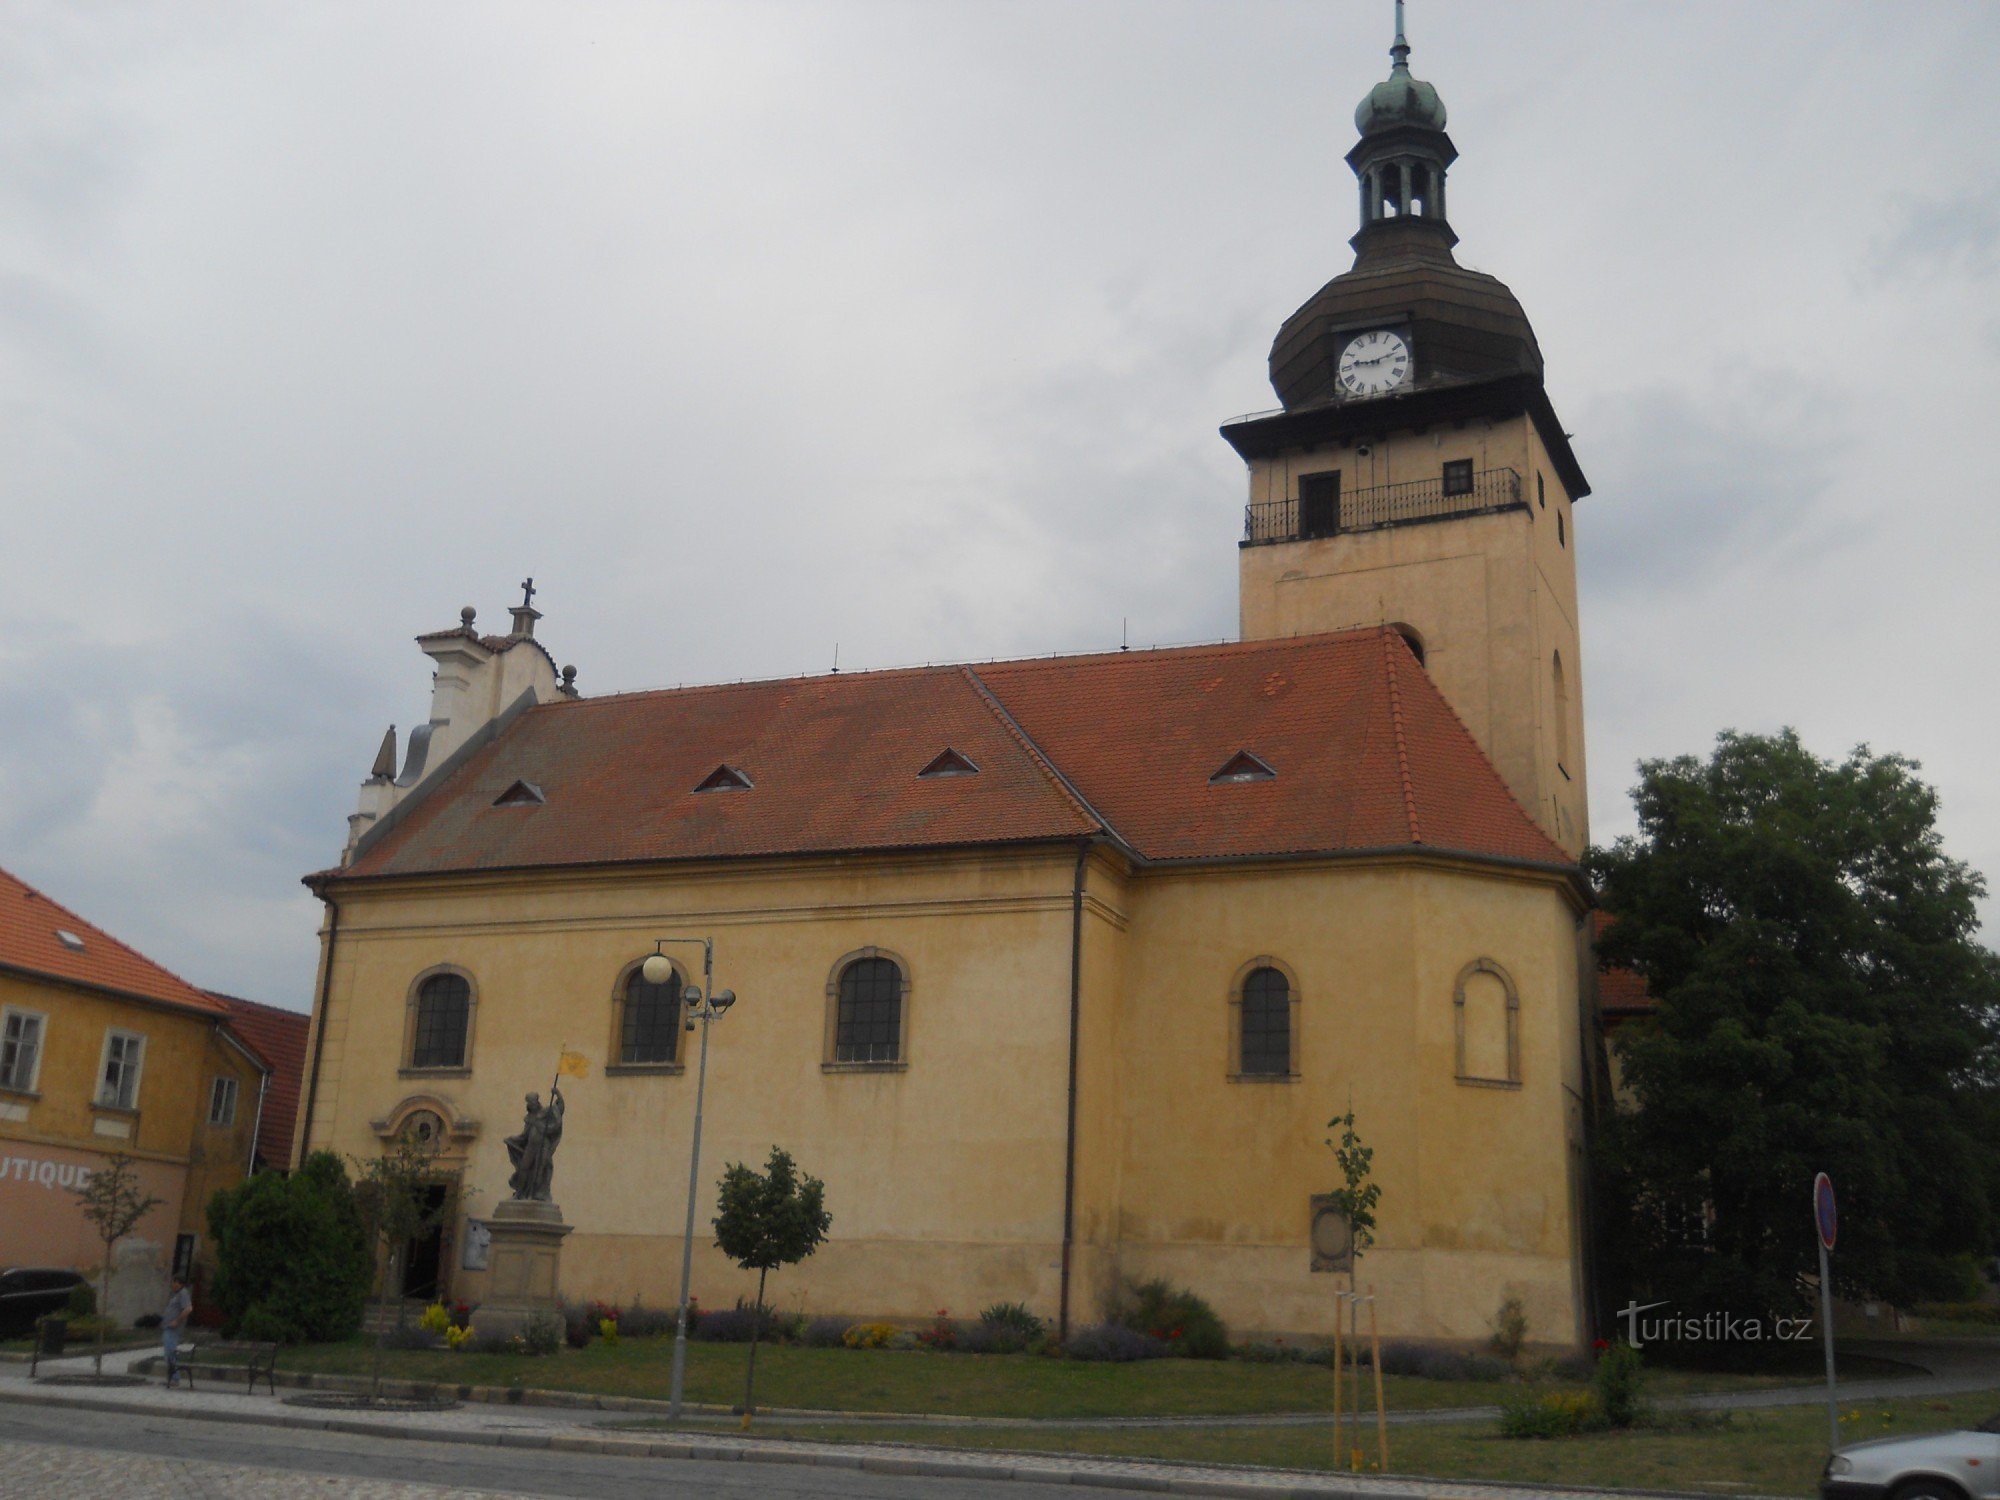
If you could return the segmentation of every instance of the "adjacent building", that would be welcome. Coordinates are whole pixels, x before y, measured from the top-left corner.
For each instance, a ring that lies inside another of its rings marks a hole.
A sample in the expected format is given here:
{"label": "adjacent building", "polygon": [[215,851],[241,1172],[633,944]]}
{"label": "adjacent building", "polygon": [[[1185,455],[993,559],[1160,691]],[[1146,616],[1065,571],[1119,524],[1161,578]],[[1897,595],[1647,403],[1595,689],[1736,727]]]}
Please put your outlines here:
{"label": "adjacent building", "polygon": [[[1589,489],[1549,399],[1533,329],[1504,284],[1456,264],[1444,183],[1456,156],[1436,90],[1412,76],[1400,33],[1391,72],[1358,111],[1356,260],[1283,323],[1270,357],[1280,408],[1222,428],[1248,468],[1238,643],[586,697],[537,640],[531,593],[501,636],[460,625],[418,638],[433,667],[432,707],[401,758],[385,739],[338,865],[308,878],[327,910],[299,1147],[377,1153],[408,1129],[437,1140],[447,1227],[403,1258],[406,1294],[480,1297],[480,1219],[506,1191],[505,1138],[566,1050],[592,1061],[569,1101],[554,1193],[573,1229],[562,1264],[571,1295],[670,1302],[676,1294],[695,1078],[682,1002],[712,941],[716,983],[738,997],[713,1030],[695,1290],[710,1305],[750,1291],[705,1233],[720,1167],[783,1144],[828,1185],[832,1241],[785,1284],[812,1311],[913,1318],[1019,1299],[1057,1322],[1093,1321],[1120,1277],[1164,1276],[1198,1290],[1241,1332],[1328,1333],[1349,1275],[1375,1288],[1389,1335],[1478,1340],[1503,1298],[1520,1297],[1536,1341],[1571,1344],[1588,1335],[1586,1143],[1599,1073],[1587,888],[1576,863],[1587,839],[1575,505]],[[1383,1188],[1377,1241],[1354,1271],[1326,1121],[1352,1109]],[[677,967],[662,985],[640,971],[657,946]]]}
{"label": "adjacent building", "polygon": [[169,1272],[200,1266],[205,1202],[216,1190],[237,1184],[253,1167],[273,1068],[232,1022],[229,1003],[194,987],[16,877],[0,870],[0,1264],[96,1268],[104,1254],[72,1191],[115,1153],[132,1157],[142,1189],[160,1201],[119,1249],[110,1312],[124,1320],[159,1308]]}

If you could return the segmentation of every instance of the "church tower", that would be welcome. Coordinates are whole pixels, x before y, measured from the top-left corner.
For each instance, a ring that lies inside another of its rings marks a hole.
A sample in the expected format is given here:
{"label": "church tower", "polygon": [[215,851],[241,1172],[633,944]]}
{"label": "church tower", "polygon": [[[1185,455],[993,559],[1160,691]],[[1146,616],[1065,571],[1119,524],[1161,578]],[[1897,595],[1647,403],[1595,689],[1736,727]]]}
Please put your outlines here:
{"label": "church tower", "polygon": [[1360,138],[1346,158],[1359,183],[1359,230],[1350,240],[1355,260],[1282,324],[1269,356],[1270,376],[1282,409],[1232,421],[1221,432],[1249,466],[1249,497],[1239,570],[1241,634],[1247,641],[1386,623],[1396,626],[1524,807],[1563,848],[1578,854],[1588,841],[1573,504],[1590,491],[1544,388],[1542,357],[1525,313],[1504,283],[1456,263],[1445,180],[1457,156],[1437,89],[1412,75],[1399,0],[1391,70],[1355,111]]}

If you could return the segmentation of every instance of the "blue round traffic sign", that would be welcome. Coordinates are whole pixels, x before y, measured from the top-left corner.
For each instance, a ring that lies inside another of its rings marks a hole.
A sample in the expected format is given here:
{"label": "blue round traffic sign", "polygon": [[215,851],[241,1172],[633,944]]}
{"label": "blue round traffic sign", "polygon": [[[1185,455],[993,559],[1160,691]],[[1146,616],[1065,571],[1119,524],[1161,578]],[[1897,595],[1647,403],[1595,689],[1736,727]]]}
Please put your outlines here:
{"label": "blue round traffic sign", "polygon": [[1817,1229],[1821,1243],[1829,1251],[1834,1248],[1837,1235],[1838,1219],[1834,1189],[1829,1176],[1824,1171],[1816,1175],[1814,1186],[1814,1212]]}

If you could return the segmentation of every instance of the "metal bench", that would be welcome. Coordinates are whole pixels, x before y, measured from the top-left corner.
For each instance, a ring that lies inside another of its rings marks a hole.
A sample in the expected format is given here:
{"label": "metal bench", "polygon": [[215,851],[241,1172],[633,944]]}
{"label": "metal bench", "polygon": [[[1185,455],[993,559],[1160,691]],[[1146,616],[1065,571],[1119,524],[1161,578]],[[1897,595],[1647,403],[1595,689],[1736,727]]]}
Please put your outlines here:
{"label": "metal bench", "polygon": [[277,1342],[251,1344],[246,1362],[248,1392],[254,1393],[255,1383],[258,1378],[264,1378],[271,1394],[275,1396],[275,1367],[280,1348]]}

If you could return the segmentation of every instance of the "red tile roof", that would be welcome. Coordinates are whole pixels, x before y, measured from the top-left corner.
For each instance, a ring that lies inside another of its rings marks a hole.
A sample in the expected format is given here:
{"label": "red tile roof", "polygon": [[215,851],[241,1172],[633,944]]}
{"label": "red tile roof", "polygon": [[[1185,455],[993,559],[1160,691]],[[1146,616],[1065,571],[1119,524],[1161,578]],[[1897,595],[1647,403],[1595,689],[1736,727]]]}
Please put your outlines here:
{"label": "red tile roof", "polygon": [[306,1056],[310,1019],[308,1015],[231,996],[209,992],[226,1007],[229,1027],[272,1069],[265,1089],[257,1152],[267,1162],[281,1166],[289,1164]]}
{"label": "red tile roof", "polygon": [[[1149,860],[1195,860],[1250,855],[1420,846],[1567,866],[1574,862],[1532,823],[1399,636],[1393,631],[1368,630],[1276,641],[1011,663],[978,668],[979,675],[1027,735],[1119,836]],[[1269,779],[1212,784],[1211,778],[1240,751],[1247,751],[1277,773]]]}
{"label": "red tile roof", "polygon": [[[0,870],[0,966],[208,1013],[221,1013],[222,1004],[4,870]],[[63,941],[62,932],[80,941],[81,947]]]}
{"label": "red tile roof", "polygon": [[[548,703],[528,711],[367,846],[345,874],[367,876],[606,862],[953,846],[1111,835],[1148,861],[1417,847],[1573,868],[1573,861],[1533,824],[1395,632],[1372,629],[1288,640],[787,680]],[[1268,780],[1214,783],[1209,779],[1241,750],[1257,756],[1277,773]],[[978,775],[920,779],[919,773],[948,746],[979,767]],[[694,790],[719,764],[741,770],[751,790]],[[542,806],[492,806],[517,779],[541,787]]]}
{"label": "red tile roof", "polygon": [[[1600,1014],[1613,1019],[1649,1014],[1657,1008],[1657,999],[1651,993],[1643,976],[1631,968],[1620,966],[1600,968],[1597,977]],[[1600,939],[1616,920],[1611,914],[1600,909],[1592,913],[1594,938]]]}

